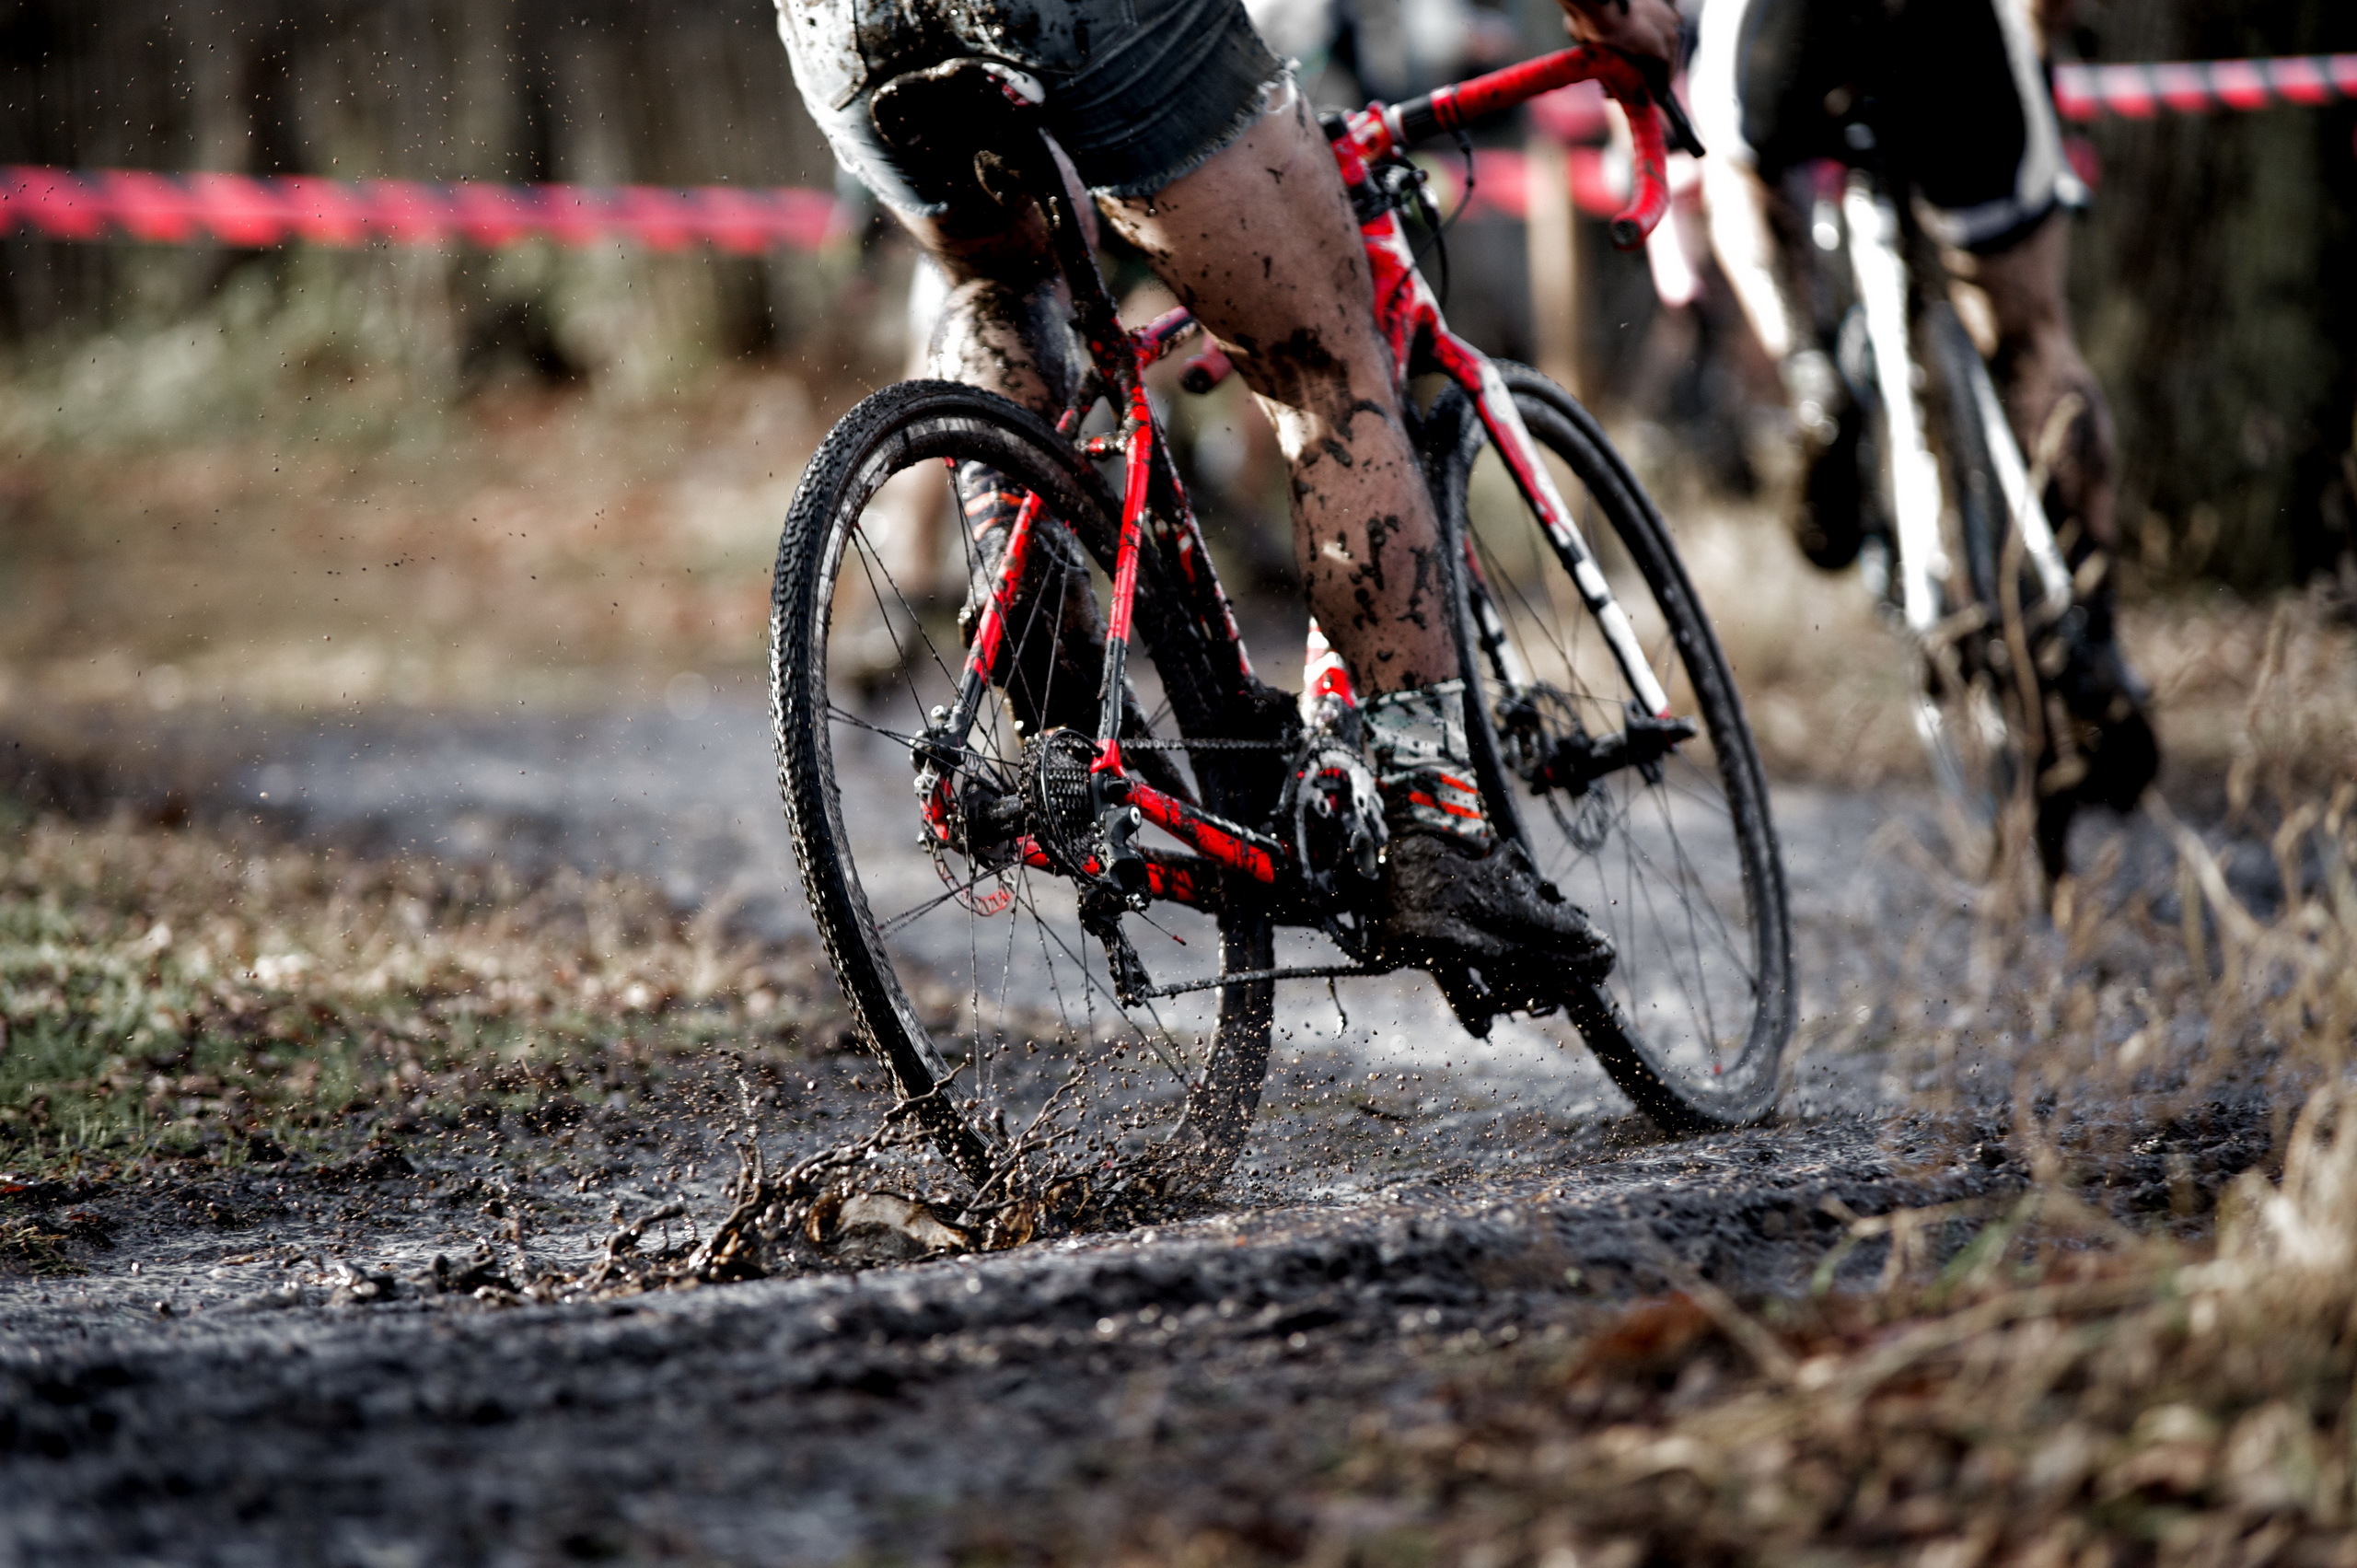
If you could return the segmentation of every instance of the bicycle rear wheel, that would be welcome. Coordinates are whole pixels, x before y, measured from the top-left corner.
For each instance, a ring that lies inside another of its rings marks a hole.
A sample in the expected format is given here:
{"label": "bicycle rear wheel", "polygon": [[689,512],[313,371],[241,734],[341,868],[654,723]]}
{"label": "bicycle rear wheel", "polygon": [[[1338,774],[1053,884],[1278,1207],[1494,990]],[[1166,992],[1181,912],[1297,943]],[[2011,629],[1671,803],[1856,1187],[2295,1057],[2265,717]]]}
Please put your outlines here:
{"label": "bicycle rear wheel", "polygon": [[[1700,716],[1700,735],[1644,766],[1568,765],[1632,731],[1626,682],[1541,523],[1492,454],[1469,399],[1452,391],[1434,408],[1428,450],[1463,590],[1458,629],[1462,663],[1483,700],[1469,703],[1469,724],[1493,818],[1522,838],[1540,869],[1614,941],[1619,959],[1604,983],[1566,996],[1569,1018],[1621,1089],[1656,1122],[1677,1129],[1744,1125],[1773,1112],[1782,1055],[1795,1025],[1785,886],[1760,765],[1726,664],[1660,517],[1586,410],[1534,369],[1499,363],[1520,413],[1602,563],[1678,714]],[[1476,612],[1485,601],[1504,638],[1484,639]]]}
{"label": "bicycle rear wheel", "polygon": [[[1082,710],[1093,710],[1099,659],[1092,647],[1068,646],[1070,596],[1093,592],[1073,540],[1104,561],[1116,533],[1099,480],[1042,420],[999,396],[954,383],[917,381],[889,388],[865,400],[830,431],[799,483],[779,544],[772,621],[772,715],[782,795],[811,910],[860,1031],[982,1209],[1050,1194],[1060,1214],[1116,1212],[1125,1197],[1213,1186],[1231,1166],[1259,1101],[1271,1029],[1271,986],[1265,979],[1123,1005],[1102,943],[1085,929],[1076,881],[1023,858],[1023,837],[1042,832],[1046,744],[1006,689],[993,690],[944,776],[959,819],[954,843],[931,834],[911,785],[924,733],[955,703],[965,653],[958,633],[886,568],[875,502],[895,474],[981,464],[1005,488],[1042,497],[1039,588],[1007,630],[1012,668],[1032,671],[1031,708],[1071,709],[1054,682],[1079,683]],[[1118,924],[1160,970],[1219,976],[1271,968],[1271,920],[1240,889],[1211,915],[1163,902]],[[1235,714],[1242,696],[1212,690],[1175,633],[1156,651],[1132,646],[1141,736],[1212,731]],[[873,643],[881,625],[900,654],[888,678],[830,669],[833,654]],[[1178,787],[1218,790],[1217,761],[1188,774],[1168,752],[1165,776]],[[977,565],[977,543],[963,527],[962,589]],[[1159,563],[1149,561],[1140,599],[1155,590]],[[1214,889],[1218,868],[1198,865]]]}

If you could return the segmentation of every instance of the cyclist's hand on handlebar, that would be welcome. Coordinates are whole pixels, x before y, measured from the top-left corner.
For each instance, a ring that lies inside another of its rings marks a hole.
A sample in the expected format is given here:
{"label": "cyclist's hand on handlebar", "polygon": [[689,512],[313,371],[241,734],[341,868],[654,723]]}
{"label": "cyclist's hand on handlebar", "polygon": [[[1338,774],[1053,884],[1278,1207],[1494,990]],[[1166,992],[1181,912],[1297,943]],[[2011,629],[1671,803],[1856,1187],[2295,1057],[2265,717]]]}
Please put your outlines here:
{"label": "cyclist's hand on handlebar", "polygon": [[1672,90],[1671,78],[1680,63],[1684,43],[1680,16],[1672,0],[1559,0],[1566,13],[1566,30],[1585,44],[1608,48],[1627,58],[1639,70],[1667,122],[1671,147],[1700,157],[1704,150]]}
{"label": "cyclist's hand on handlebar", "polygon": [[1670,0],[1559,0],[1566,13],[1566,29],[1583,43],[1607,46],[1631,56],[1660,62],[1666,67],[1678,64],[1681,40],[1680,15]]}

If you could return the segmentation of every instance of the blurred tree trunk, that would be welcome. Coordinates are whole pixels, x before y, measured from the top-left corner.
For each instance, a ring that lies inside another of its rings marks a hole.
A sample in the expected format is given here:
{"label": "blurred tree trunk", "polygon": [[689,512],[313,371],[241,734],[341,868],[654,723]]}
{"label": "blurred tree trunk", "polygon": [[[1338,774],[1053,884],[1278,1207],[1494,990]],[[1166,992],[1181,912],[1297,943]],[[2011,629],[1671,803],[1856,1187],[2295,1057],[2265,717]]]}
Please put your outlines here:
{"label": "blurred tree trunk", "polygon": [[[2073,285],[2082,339],[2114,401],[2122,438],[2122,531],[2148,577],[2165,580],[2203,573],[2250,589],[2328,568],[2351,547],[2345,463],[2357,409],[2357,108],[2343,106],[2134,121],[2106,118],[2092,129],[2104,170],[2094,213],[2080,231]],[[2114,0],[2082,7],[2080,44],[2096,60],[2157,60],[2357,51],[2357,6],[2340,0]]]}

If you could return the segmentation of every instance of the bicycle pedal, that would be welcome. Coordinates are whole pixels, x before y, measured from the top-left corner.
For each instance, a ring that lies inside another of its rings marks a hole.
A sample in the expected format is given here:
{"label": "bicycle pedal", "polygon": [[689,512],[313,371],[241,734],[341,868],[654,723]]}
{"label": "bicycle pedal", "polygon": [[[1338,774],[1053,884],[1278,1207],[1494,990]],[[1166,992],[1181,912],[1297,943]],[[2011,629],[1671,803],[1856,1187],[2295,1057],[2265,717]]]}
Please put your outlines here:
{"label": "bicycle pedal", "polygon": [[1476,1040],[1487,1040],[1497,1008],[1495,997],[1472,970],[1462,967],[1437,968],[1430,971],[1460,1026]]}

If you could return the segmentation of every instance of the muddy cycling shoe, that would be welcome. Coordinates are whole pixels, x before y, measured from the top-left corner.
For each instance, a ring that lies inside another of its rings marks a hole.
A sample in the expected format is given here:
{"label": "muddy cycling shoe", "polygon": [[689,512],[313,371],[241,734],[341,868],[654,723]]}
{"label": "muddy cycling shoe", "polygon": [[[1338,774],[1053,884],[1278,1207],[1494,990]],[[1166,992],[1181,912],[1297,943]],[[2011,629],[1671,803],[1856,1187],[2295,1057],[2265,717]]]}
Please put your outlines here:
{"label": "muddy cycling shoe", "polygon": [[2100,607],[2091,607],[2098,635],[2074,638],[2054,689],[2068,725],[2067,746],[2050,735],[2040,765],[2039,796],[2034,830],[2037,851],[2049,884],[2067,872],[2070,825],[2082,807],[2097,804],[2123,815],[2132,810],[2157,773],[2160,759],[2157,738],[2149,716],[2149,693],[2108,634],[2109,615]]}
{"label": "muddy cycling shoe", "polygon": [[1423,969],[1434,975],[1461,1023],[1477,1037],[1485,1037],[1494,1015],[1504,1012],[1548,1013],[1562,1005],[1567,986],[1601,981],[1616,958],[1612,946],[1551,884],[1539,877],[1517,845],[1501,844],[1485,854],[1472,853],[1456,840],[1416,831],[1394,839],[1387,848],[1372,945],[1373,957],[1381,963]]}
{"label": "muddy cycling shoe", "polygon": [[1808,462],[1803,490],[1790,520],[1794,536],[1805,559],[1821,570],[1839,573],[1856,562],[1868,537],[1888,535],[1888,526],[1874,501],[1866,475],[1870,456],[1866,449],[1866,416],[1853,402],[1842,409],[1832,442],[1816,452]]}
{"label": "muddy cycling shoe", "polygon": [[2149,691],[2124,658],[2115,640],[2107,636],[2074,645],[2057,686],[2075,726],[2078,750],[2086,770],[2074,787],[2079,799],[2123,813],[2132,810],[2157,773],[2160,760],[2157,738],[2149,717]]}
{"label": "muddy cycling shoe", "polygon": [[1858,346],[1844,342],[1840,362],[1820,350],[1806,350],[1791,355],[1781,368],[1804,448],[1805,480],[1788,523],[1804,557],[1822,570],[1838,573],[1856,561],[1866,540],[1891,531],[1879,505],[1868,417],[1872,393],[1863,386],[1861,367],[1850,365]]}
{"label": "muddy cycling shoe", "polygon": [[1531,865],[1519,846],[1502,842],[1488,820],[1469,756],[1464,715],[1465,682],[1457,680],[1378,696],[1364,703],[1363,714],[1390,835],[1370,935],[1370,956],[1380,964],[1422,968],[1434,975],[1461,1023],[1477,1037],[1485,1036],[1492,1016],[1501,1012],[1547,1013],[1561,1005],[1567,985],[1601,979],[1614,960],[1612,946]]}

